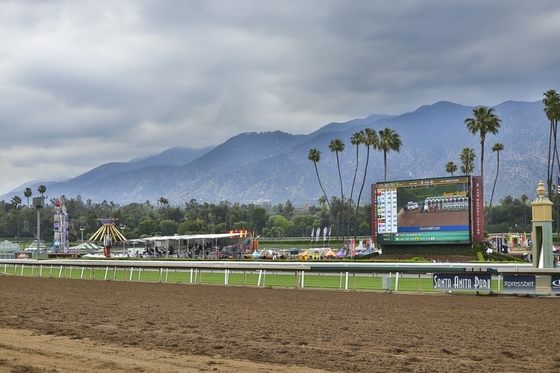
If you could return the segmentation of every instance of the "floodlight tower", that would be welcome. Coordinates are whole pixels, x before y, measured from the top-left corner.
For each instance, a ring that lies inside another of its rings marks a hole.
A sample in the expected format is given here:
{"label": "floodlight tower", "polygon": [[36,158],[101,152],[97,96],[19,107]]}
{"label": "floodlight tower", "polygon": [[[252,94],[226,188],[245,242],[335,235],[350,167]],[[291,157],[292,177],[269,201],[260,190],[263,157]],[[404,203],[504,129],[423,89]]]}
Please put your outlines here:
{"label": "floodlight tower", "polygon": [[36,208],[37,212],[37,235],[36,233],[37,241],[37,247],[36,258],[39,259],[40,249],[40,209],[43,208],[44,204],[44,196],[39,196],[41,197],[34,197],[33,200],[33,206]]}

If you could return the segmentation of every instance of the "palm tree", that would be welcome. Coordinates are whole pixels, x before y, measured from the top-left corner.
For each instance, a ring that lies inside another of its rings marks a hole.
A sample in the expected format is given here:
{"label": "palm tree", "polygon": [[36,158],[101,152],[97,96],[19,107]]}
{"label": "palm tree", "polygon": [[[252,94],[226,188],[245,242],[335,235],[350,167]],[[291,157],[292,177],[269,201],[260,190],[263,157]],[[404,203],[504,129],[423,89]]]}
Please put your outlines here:
{"label": "palm tree", "polygon": [[16,195],[12,198],[11,203],[13,209],[15,213],[16,223],[16,237],[19,237],[19,215],[18,211],[22,201],[20,197]]}
{"label": "palm tree", "polygon": [[361,197],[366,180],[368,169],[370,153],[370,146],[377,150],[379,146],[379,139],[378,135],[376,131],[368,127],[364,129],[364,143],[367,149],[366,156],[366,161],[364,169],[364,173],[362,182],[356,205],[356,214],[355,227],[354,232],[357,232],[357,219]]}
{"label": "palm tree", "polygon": [[[352,203],[353,199],[353,193],[355,185],[355,183],[358,171],[359,161],[359,147],[360,145],[365,143],[366,138],[364,133],[363,131],[360,131],[356,132],[352,135],[350,140],[352,144],[356,146],[356,162],[354,175],[351,189],[350,198],[349,197],[350,203]],[[350,221],[348,221],[348,231],[350,226]],[[354,230],[354,231],[356,235],[356,230]]]}
{"label": "palm tree", "polygon": [[400,135],[390,128],[386,127],[385,129],[379,131],[379,139],[378,150],[383,151],[384,157],[384,181],[386,181],[387,163],[387,152],[392,150],[398,152],[399,152],[402,145],[402,142],[400,138]]}
{"label": "palm tree", "polygon": [[41,199],[44,204],[44,193],[45,193],[47,189],[46,186],[42,185],[41,184],[38,188],[38,191],[41,195]]}
{"label": "palm tree", "polygon": [[360,145],[365,143],[366,139],[365,133],[362,131],[358,131],[352,135],[350,140],[352,145],[356,145],[356,162],[354,175],[352,185],[350,197],[350,200],[354,199],[353,198],[353,193],[359,165],[359,147]]}
{"label": "palm tree", "polygon": [[458,171],[457,170],[457,166],[454,162],[450,161],[445,166],[446,172],[451,174],[452,178],[454,176],[454,172]]}
{"label": "palm tree", "polygon": [[476,156],[473,149],[471,148],[467,147],[463,148],[460,154],[460,159],[462,164],[461,167],[461,172],[466,175],[470,175],[474,170],[474,160]]}
{"label": "palm tree", "polygon": [[480,173],[482,181],[484,179],[484,170],[483,166],[484,164],[484,144],[487,133],[497,134],[501,121],[494,112],[494,108],[488,108],[484,106],[480,106],[480,107],[473,109],[474,118],[468,118],[463,122],[467,125],[467,129],[475,136],[478,132],[480,136],[481,150]]}
{"label": "palm tree", "polygon": [[[339,139],[332,139],[329,145],[329,149],[336,154],[337,166],[340,184],[341,200],[340,228],[343,230],[344,222],[344,201],[343,184],[340,167],[339,157],[339,153],[345,150],[345,144]],[[343,242],[344,240],[344,234],[343,236]]]}
{"label": "palm tree", "polygon": [[547,168],[547,180],[548,194],[550,197],[553,193],[552,188],[552,180],[554,169],[554,157],[558,158],[557,141],[557,124],[560,117],[560,95],[554,90],[549,90],[542,94],[546,97],[542,101],[545,106],[544,111],[547,117],[550,121]]}
{"label": "palm tree", "polygon": [[491,196],[489,207],[490,208],[492,207],[492,203],[496,184],[497,182],[499,170],[499,157],[500,151],[504,150],[504,145],[501,143],[495,143],[491,151],[496,152],[497,156],[497,168],[496,175],[493,186]]}
{"label": "palm tree", "polygon": [[528,200],[528,196],[525,194],[524,194],[520,197],[521,199],[523,204],[524,220],[524,228],[526,225],[526,215],[525,211],[526,201]]}
{"label": "palm tree", "polygon": [[27,203],[29,209],[29,199],[32,195],[33,194],[31,188],[27,187],[24,192],[24,195],[27,199]]}
{"label": "palm tree", "polygon": [[329,209],[330,211],[330,203],[328,198],[322,185],[319,174],[317,166],[317,164],[320,160],[321,156],[321,152],[317,149],[313,148],[315,149],[310,149],[308,153],[308,160],[312,161],[314,164],[315,169],[318,181],[326,202]]}

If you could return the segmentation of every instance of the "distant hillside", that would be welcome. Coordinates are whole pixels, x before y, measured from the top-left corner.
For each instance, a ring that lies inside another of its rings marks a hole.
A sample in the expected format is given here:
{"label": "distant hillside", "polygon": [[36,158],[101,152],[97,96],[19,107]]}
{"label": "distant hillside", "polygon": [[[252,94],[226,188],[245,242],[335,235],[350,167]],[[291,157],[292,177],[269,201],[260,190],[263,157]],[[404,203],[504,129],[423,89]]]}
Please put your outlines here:
{"label": "distant hillside", "polygon": [[[475,174],[479,172],[480,145],[478,136],[470,135],[463,121],[472,115],[473,108],[448,102],[438,102],[398,116],[376,115],[343,123],[332,123],[308,135],[293,135],[279,131],[240,134],[213,148],[197,149],[173,148],[154,156],[123,163],[108,163],[67,181],[43,183],[48,187],[47,195],[73,197],[79,195],[84,199],[112,201],[121,204],[136,202],[155,201],[163,196],[173,204],[181,204],[194,198],[200,202],[238,201],[243,203],[282,202],[289,200],[295,204],[315,203],[321,194],[317,181],[313,164],[306,158],[310,148],[317,148],[323,153],[317,167],[328,196],[338,196],[340,192],[335,155],[327,148],[331,139],[340,138],[345,144],[345,151],[339,155],[344,179],[345,196],[349,196],[356,163],[356,148],[349,142],[352,134],[367,127],[377,130],[389,127],[401,135],[403,146],[400,153],[388,152],[387,178],[391,180],[445,176],[445,164],[451,160],[460,166],[459,153],[463,147],[472,147],[477,155]],[[538,181],[545,178],[549,124],[541,102],[519,102],[507,101],[495,107],[496,113],[503,121],[498,135],[488,135],[485,144],[485,198],[488,202],[496,170],[496,156],[491,149],[495,142],[503,143],[506,147],[500,154],[500,172],[494,202],[508,195],[516,197],[526,194],[533,199]],[[383,180],[383,157],[381,152],[371,150],[369,171],[366,180],[366,186]],[[357,185],[361,185],[366,149],[362,146],[359,150],[359,169]],[[6,201],[16,194],[22,195],[23,189],[0,197]],[[363,192],[362,203],[369,203],[369,189]]]}

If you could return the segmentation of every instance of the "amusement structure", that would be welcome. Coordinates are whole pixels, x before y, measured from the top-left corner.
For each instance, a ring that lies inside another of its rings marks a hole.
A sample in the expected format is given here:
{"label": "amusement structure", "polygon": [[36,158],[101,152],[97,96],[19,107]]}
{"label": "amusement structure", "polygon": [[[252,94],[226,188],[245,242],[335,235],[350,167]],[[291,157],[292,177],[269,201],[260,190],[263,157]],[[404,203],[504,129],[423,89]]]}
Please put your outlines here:
{"label": "amusement structure", "polygon": [[111,256],[111,249],[114,243],[120,243],[128,241],[121,232],[119,232],[114,223],[117,219],[111,218],[104,218],[99,220],[101,221],[102,225],[90,238],[88,241],[93,242],[101,242],[103,246],[104,250],[104,254],[107,258]]}
{"label": "amusement structure", "polygon": [[69,253],[68,226],[68,217],[66,207],[64,204],[64,198],[59,199],[55,200],[55,209],[53,231],[54,229],[53,248],[53,253]]}

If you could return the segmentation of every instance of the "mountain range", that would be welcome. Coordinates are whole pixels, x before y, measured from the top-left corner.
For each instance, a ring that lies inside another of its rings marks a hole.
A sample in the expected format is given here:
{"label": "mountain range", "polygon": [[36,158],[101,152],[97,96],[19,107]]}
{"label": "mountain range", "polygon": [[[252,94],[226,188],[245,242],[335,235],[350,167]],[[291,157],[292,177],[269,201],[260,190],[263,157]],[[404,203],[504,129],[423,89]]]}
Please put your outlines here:
{"label": "mountain range", "polygon": [[[479,173],[480,157],[480,138],[471,134],[467,129],[464,120],[473,116],[473,107],[443,101],[400,115],[374,115],[341,123],[331,123],[308,135],[295,135],[279,131],[242,133],[217,146],[200,149],[184,148],[171,148],[159,154],[125,162],[106,163],[78,176],[64,181],[34,181],[0,197],[8,202],[15,194],[23,198],[23,190],[30,186],[34,192],[40,184],[46,185],[49,198],[56,196],[77,197],[95,202],[110,201],[120,204],[149,201],[154,202],[164,196],[174,206],[195,199],[200,203],[216,203],[224,200],[243,203],[284,203],[289,199],[294,205],[317,204],[317,199],[322,195],[313,164],[307,157],[309,150],[315,148],[321,151],[321,160],[317,165],[322,182],[328,197],[340,196],[340,187],[335,154],[328,147],[331,140],[337,138],[344,142],[345,150],[339,155],[345,196],[349,197],[356,164],[356,147],[350,143],[351,134],[369,127],[378,131],[388,126],[401,135],[402,145],[400,152],[388,152],[387,180],[399,180],[448,176],[445,171],[445,164],[451,160],[460,166],[459,154],[464,147],[473,148],[476,154],[474,175]],[[498,135],[487,134],[485,145],[485,164],[484,191],[485,201],[489,202],[496,171],[496,155],[491,149],[495,142],[504,143],[504,150],[500,152],[500,170],[493,203],[509,194],[516,199],[525,193],[531,199],[536,195],[537,181],[546,179],[549,125],[541,102],[520,102],[508,101],[494,107],[496,114],[502,121]],[[383,153],[372,149],[361,204],[370,203],[369,185],[383,180]],[[361,145],[358,155],[359,170],[356,185],[361,185],[366,149]]]}

